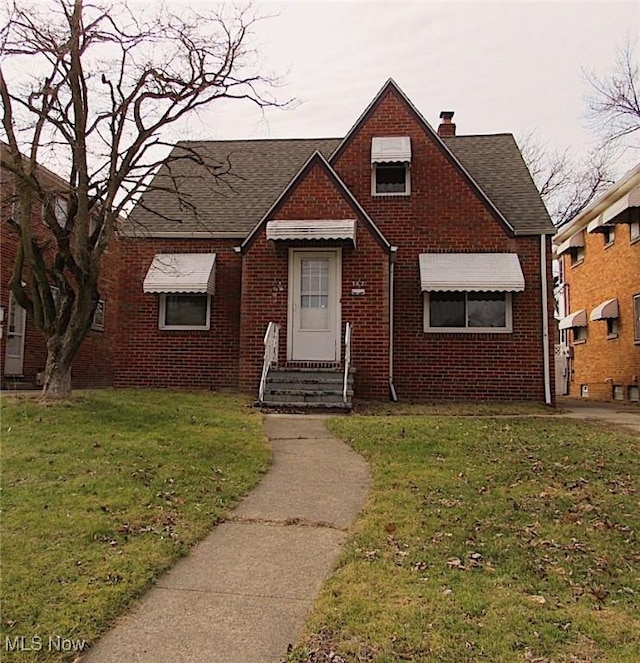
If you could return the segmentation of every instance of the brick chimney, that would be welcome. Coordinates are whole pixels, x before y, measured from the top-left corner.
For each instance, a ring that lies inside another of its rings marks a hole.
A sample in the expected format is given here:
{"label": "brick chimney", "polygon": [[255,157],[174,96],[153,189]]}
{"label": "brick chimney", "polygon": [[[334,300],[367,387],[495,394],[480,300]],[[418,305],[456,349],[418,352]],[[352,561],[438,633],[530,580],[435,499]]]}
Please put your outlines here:
{"label": "brick chimney", "polygon": [[438,128],[438,136],[456,136],[456,124],[452,122],[454,111],[443,111],[440,113],[441,123]]}

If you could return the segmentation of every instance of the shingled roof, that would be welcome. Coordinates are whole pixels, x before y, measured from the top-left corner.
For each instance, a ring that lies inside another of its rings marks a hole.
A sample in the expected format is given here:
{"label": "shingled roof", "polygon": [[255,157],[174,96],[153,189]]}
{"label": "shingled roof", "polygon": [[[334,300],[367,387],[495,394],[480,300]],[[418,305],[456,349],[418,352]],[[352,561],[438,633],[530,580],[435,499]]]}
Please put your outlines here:
{"label": "shingled roof", "polygon": [[[316,149],[328,158],[341,142],[341,138],[322,139],[272,139],[226,141],[182,142],[178,143],[131,215],[123,230],[126,235],[147,236],[189,236],[245,238],[251,231]],[[442,140],[519,235],[536,234],[553,234],[555,230],[513,138],[510,134],[447,137]],[[187,204],[181,204],[175,193],[171,193],[173,182],[177,184]],[[177,156],[190,154],[196,158],[175,160]],[[211,174],[216,167],[224,174],[217,178]]]}
{"label": "shingled roof", "polygon": [[517,235],[538,234],[554,234],[556,230],[542,201],[512,134],[495,134],[493,135],[479,135],[440,137],[443,141],[493,203],[513,226]]}
{"label": "shingled roof", "polygon": [[[124,232],[128,235],[152,236],[173,235],[245,238],[313,153],[318,150],[327,158],[339,144],[341,139],[272,139],[225,141],[179,142],[154,178],[153,187],[146,191],[132,213]],[[172,189],[175,182],[186,204],[181,204],[177,195],[162,188]],[[192,158],[173,160],[181,156],[192,156],[203,161],[199,164]],[[216,167],[220,168],[220,176],[216,178],[211,174]]]}

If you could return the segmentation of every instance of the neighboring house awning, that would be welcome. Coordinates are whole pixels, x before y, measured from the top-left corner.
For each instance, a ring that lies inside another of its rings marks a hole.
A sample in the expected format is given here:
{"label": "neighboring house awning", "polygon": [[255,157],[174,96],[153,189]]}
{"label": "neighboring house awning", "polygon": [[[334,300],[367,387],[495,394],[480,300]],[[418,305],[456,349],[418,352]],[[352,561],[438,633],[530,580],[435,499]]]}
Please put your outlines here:
{"label": "neighboring house awning", "polygon": [[590,321],[596,321],[611,318],[619,318],[619,307],[617,298],[613,298],[605,301],[593,309],[590,315]]}
{"label": "neighboring house awning", "polygon": [[371,149],[371,163],[386,163],[411,162],[411,144],[410,137],[406,136],[400,137],[373,137]]}
{"label": "neighboring house awning", "polygon": [[276,220],[268,221],[266,227],[266,235],[268,240],[351,240],[355,246],[356,220]]}
{"label": "neighboring house awning", "polygon": [[556,252],[558,256],[568,251],[573,248],[584,247],[585,240],[584,239],[584,233],[580,231],[558,246]]}
{"label": "neighboring house awning", "polygon": [[640,187],[636,187],[609,207],[602,215],[604,223],[629,223],[629,216],[622,214],[630,208],[636,207],[640,207]]}
{"label": "neighboring house awning", "polygon": [[143,289],[145,293],[214,293],[214,270],[216,253],[183,253],[181,254],[156,254],[144,280]]}
{"label": "neighboring house awning", "polygon": [[420,254],[421,291],[522,291],[525,287],[524,277],[517,254],[511,253],[459,254]]}
{"label": "neighboring house awning", "polygon": [[586,311],[582,309],[570,314],[564,318],[560,321],[558,326],[560,330],[568,329],[576,327],[587,327],[587,320]]}
{"label": "neighboring house awning", "polygon": [[592,233],[599,232],[603,232],[606,228],[610,228],[611,226],[605,222],[602,214],[589,223],[587,227],[587,232]]}

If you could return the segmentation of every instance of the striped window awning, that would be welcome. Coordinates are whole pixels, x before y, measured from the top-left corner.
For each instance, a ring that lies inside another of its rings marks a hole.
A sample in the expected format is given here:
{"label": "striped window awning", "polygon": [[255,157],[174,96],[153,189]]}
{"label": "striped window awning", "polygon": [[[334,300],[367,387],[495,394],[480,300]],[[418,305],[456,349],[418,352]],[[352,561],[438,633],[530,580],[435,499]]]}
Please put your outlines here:
{"label": "striped window awning", "polygon": [[600,215],[589,223],[587,227],[587,232],[590,233],[603,232],[608,228],[612,226],[604,221],[603,215]]}
{"label": "striped window awning", "polygon": [[584,247],[585,241],[584,237],[584,233],[582,231],[577,233],[561,244],[558,247],[556,251],[557,255],[560,255],[574,248]]}
{"label": "striped window awning", "polygon": [[421,291],[494,291],[498,292],[521,291],[525,290],[525,280],[517,254],[511,253],[493,253],[475,254],[458,253],[454,254],[421,254],[419,258],[421,287]]}
{"label": "striped window awning", "polygon": [[356,220],[349,219],[347,220],[273,220],[267,222],[266,235],[268,240],[351,240],[355,246],[356,228]]}
{"label": "striped window awning", "polygon": [[590,320],[593,321],[603,320],[611,318],[619,318],[619,312],[618,299],[614,298],[605,301],[593,309],[590,315]]}
{"label": "striped window awning", "polygon": [[144,293],[203,293],[214,294],[215,276],[214,270],[216,257],[215,253],[198,254],[194,253],[182,253],[178,254],[156,254],[146,275],[143,284]]}
{"label": "striped window awning", "polygon": [[603,223],[630,223],[630,215],[624,214],[628,209],[640,207],[640,187],[636,187],[609,207],[602,215]]}
{"label": "striped window awning", "polygon": [[411,163],[411,141],[409,136],[401,136],[399,137],[373,137],[371,149],[371,162],[374,163]]}
{"label": "striped window awning", "polygon": [[560,330],[568,329],[578,327],[587,327],[587,319],[586,312],[583,308],[565,317],[559,322],[558,326]]}

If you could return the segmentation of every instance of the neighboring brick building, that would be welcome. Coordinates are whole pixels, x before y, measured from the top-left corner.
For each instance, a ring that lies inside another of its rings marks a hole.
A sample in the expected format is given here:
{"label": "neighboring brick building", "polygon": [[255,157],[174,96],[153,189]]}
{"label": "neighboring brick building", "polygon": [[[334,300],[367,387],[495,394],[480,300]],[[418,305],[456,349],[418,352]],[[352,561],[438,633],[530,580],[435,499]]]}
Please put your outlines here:
{"label": "neighboring brick building", "polygon": [[[0,272],[0,302],[2,337],[0,341],[0,386],[4,389],[32,388],[39,385],[45,365],[47,353],[45,340],[33,321],[15,301],[8,287],[13,270],[18,246],[18,237],[6,220],[14,217],[14,176],[5,165],[8,154],[6,145],[0,142],[0,245],[1,249]],[[116,291],[117,285],[117,246],[115,242],[105,257],[100,284],[101,301],[99,310],[94,318],[94,324],[75,358],[72,370],[72,383],[75,388],[110,386],[114,383],[112,353],[117,325]],[[51,192],[59,192],[60,210],[64,209],[68,183],[46,168],[39,166],[39,178]],[[32,209],[32,234],[38,243],[52,240],[51,232],[42,221],[42,202],[37,202]],[[25,270],[23,281],[29,281]]]}
{"label": "neighboring brick building", "polygon": [[[511,134],[457,137],[451,113],[443,113],[439,131],[434,131],[392,80],[387,82],[344,139],[225,141],[179,143],[124,226],[120,264],[120,322],[115,365],[115,386],[238,388],[262,396],[262,402],[315,403],[338,391],[344,401],[353,390],[357,397],[383,399],[488,399],[553,401],[551,259],[552,225]],[[355,374],[344,370],[348,354]],[[265,344],[268,356],[266,381],[264,368]],[[169,191],[178,184],[182,198]],[[188,160],[172,160],[183,153]]]}
{"label": "neighboring brick building", "polygon": [[560,302],[560,344],[557,352],[565,361],[563,392],[571,396],[603,400],[639,401],[640,375],[640,164],[558,232],[554,240],[561,267]]}

